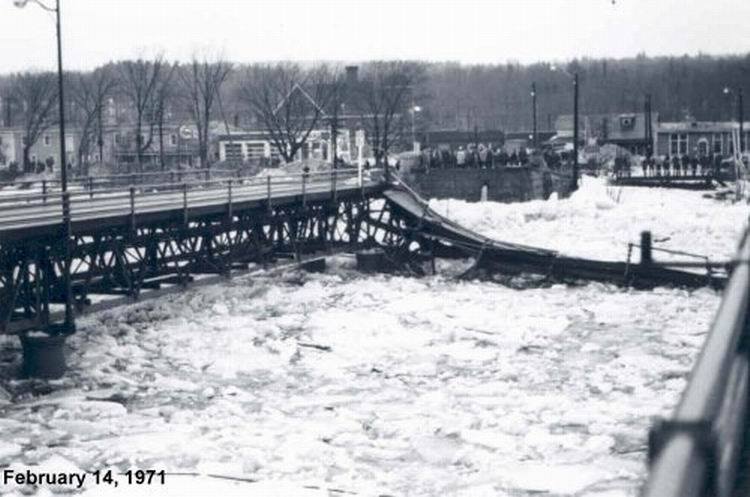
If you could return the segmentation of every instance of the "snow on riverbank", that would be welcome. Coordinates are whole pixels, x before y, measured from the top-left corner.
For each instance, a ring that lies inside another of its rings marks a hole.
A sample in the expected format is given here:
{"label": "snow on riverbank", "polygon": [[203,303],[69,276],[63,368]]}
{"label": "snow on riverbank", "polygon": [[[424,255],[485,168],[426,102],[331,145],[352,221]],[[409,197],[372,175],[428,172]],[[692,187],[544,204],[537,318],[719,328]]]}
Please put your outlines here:
{"label": "snow on riverbank", "polygon": [[[157,487],[151,495],[210,495],[319,496],[337,495],[450,496],[556,495],[603,496],[635,495],[645,473],[646,431],[652,416],[671,411],[720,298],[712,290],[624,290],[601,284],[515,290],[491,283],[454,281],[444,276],[413,278],[362,275],[350,269],[351,259],[338,256],[328,274],[266,273],[81,318],[78,333],[70,341],[70,373],[47,395],[0,405],[0,465],[81,468],[119,467],[158,468],[199,475],[167,476],[167,494]],[[456,209],[456,218],[506,240],[524,218],[531,236],[550,241],[557,233],[554,224],[579,226],[579,245],[600,247],[599,258],[618,245],[629,220],[636,221],[635,235],[646,221],[678,231],[680,222],[694,234],[715,232],[716,240],[697,239],[690,247],[730,254],[740,227],[732,225],[741,208],[701,199],[699,192],[653,192],[653,197],[627,189],[620,204],[597,210],[596,205],[607,192],[589,184],[571,199],[543,204],[475,204]],[[707,213],[696,221],[682,214],[666,222],[658,213],[699,204]],[[144,488],[119,486],[110,495],[145,495]],[[670,204],[650,218],[649,202]],[[99,497],[106,489],[88,484],[85,494]],[[535,213],[556,213],[555,222]],[[536,243],[527,237],[512,241]]]}
{"label": "snow on riverbank", "polygon": [[[470,203],[458,200],[434,200],[429,204],[439,213],[445,215],[469,228],[496,239],[553,249],[568,255],[614,260],[626,260],[628,242],[639,243],[640,231],[651,230],[655,241],[654,246],[706,255],[715,260],[724,260],[733,256],[736,249],[736,241],[748,219],[749,210],[746,203],[733,204],[703,197],[703,192],[661,188],[608,187],[600,179],[583,177],[583,185],[579,191],[566,199],[506,204],[494,202]],[[657,251],[656,259],[670,257]]]}

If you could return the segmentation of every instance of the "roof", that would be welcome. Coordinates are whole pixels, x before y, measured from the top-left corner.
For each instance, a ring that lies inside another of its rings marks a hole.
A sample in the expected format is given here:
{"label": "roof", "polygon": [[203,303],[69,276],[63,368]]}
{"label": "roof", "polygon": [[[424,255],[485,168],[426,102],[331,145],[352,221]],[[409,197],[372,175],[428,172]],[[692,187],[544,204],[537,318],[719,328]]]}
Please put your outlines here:
{"label": "roof", "polygon": [[[656,128],[657,132],[729,132],[738,127],[737,121],[681,121],[679,122],[666,122],[658,123]],[[743,126],[746,130],[750,129],[750,123],[744,121]]]}
{"label": "roof", "polygon": [[473,143],[477,141],[481,143],[500,143],[504,141],[504,132],[500,130],[479,130],[475,133],[474,131],[458,130],[437,130],[433,131],[429,131],[424,134],[426,144],[462,144]]}

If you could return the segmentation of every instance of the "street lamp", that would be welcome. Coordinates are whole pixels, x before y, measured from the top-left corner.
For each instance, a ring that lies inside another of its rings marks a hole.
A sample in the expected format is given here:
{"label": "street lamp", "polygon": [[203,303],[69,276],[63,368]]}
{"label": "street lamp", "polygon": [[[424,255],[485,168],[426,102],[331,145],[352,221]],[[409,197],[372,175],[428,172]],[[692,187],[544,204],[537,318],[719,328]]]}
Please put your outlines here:
{"label": "street lamp", "polygon": [[739,126],[739,152],[741,155],[744,150],[743,123],[744,119],[743,112],[743,93],[742,88],[738,87],[735,91],[729,87],[725,87],[722,92],[726,95],[733,93],[735,93],[737,97],[737,118]]}
{"label": "street lamp", "polygon": [[72,304],[71,277],[70,273],[71,261],[69,241],[71,233],[70,205],[67,187],[67,158],[65,146],[65,125],[62,58],[60,0],[55,0],[55,7],[49,7],[40,0],[14,0],[14,5],[19,8],[23,8],[31,1],[46,11],[54,13],[56,18],[56,30],[57,52],[58,78],[59,124],[60,146],[60,159],[63,225],[63,250],[64,264],[63,271],[65,306],[65,320],[63,333],[72,333],[75,328]]}
{"label": "street lamp", "polygon": [[578,152],[579,130],[579,80],[578,71],[572,74],[566,70],[555,66],[551,66],[552,71],[558,71],[565,73],[568,77],[572,78],[574,93],[574,114],[573,118],[574,122],[573,150],[573,175],[572,190],[577,190],[579,173],[578,166]]}
{"label": "street lamp", "polygon": [[537,97],[536,86],[535,82],[532,82],[531,89],[532,104],[533,132],[533,140],[532,142],[535,149],[538,147],[537,122]]}

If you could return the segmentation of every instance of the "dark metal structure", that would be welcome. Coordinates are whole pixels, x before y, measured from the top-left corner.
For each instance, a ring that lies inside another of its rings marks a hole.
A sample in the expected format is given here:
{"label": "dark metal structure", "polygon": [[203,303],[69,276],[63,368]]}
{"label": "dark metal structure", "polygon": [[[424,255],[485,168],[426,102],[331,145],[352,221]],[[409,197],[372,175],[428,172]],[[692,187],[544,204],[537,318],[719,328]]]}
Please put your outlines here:
{"label": "dark metal structure", "polygon": [[65,281],[65,254],[69,251],[71,259],[70,279],[76,312],[83,311],[102,296],[117,295],[137,299],[145,292],[167,285],[185,285],[199,275],[210,274],[228,275],[252,262],[266,262],[280,258],[300,258],[304,255],[364,243],[369,235],[362,222],[369,212],[371,199],[378,197],[384,186],[376,172],[359,185],[356,171],[304,174],[292,177],[149,184],[124,188],[83,190],[70,194],[70,213],[63,212],[61,192],[29,193],[0,196],[0,333],[18,333],[33,329],[67,333],[63,309],[66,302]]}

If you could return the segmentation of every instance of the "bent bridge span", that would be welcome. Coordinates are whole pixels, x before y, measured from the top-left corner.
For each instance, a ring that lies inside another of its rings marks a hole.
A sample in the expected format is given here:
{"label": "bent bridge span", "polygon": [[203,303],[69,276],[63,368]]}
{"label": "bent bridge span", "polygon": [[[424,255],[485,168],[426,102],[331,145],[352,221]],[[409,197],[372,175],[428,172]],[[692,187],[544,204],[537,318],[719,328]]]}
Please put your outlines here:
{"label": "bent bridge span", "polygon": [[531,272],[557,280],[595,280],[643,286],[670,284],[688,286],[721,285],[722,279],[652,264],[598,261],[565,257],[554,251],[491,240],[441,217],[396,177],[375,169],[359,177],[357,170],[341,169],[332,172],[246,178],[240,177],[173,182],[141,182],[123,186],[100,182],[63,194],[58,191],[4,192],[0,199],[0,333],[21,333],[36,329],[54,332],[72,332],[76,313],[97,309],[109,302],[101,296],[118,296],[126,302],[152,295],[167,288],[180,288],[205,275],[226,276],[247,269],[251,263],[267,263],[282,259],[299,261],[318,254],[380,246],[401,261],[421,261],[436,257],[475,257],[480,270],[507,273]]}

